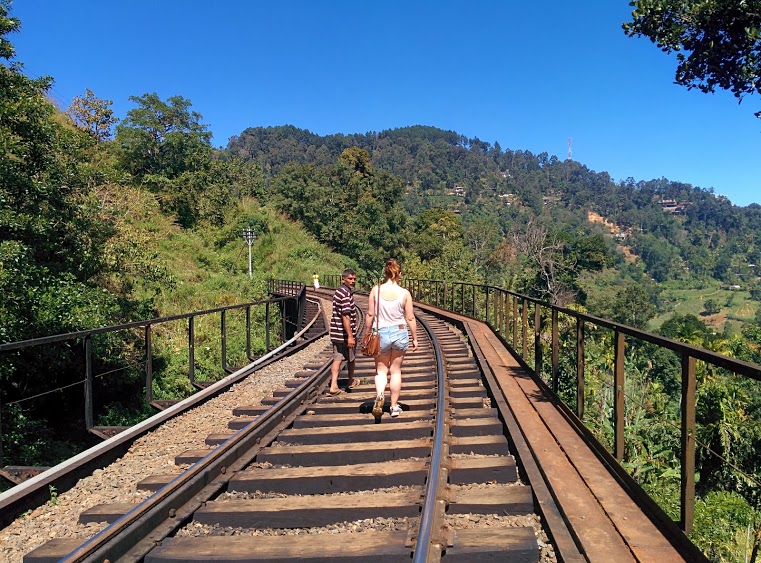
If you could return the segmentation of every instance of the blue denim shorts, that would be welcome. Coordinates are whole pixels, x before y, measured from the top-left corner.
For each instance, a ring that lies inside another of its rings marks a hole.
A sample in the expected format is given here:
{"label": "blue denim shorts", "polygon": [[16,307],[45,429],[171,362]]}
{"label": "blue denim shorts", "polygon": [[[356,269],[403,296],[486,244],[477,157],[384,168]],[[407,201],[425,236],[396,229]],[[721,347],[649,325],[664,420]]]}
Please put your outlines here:
{"label": "blue denim shorts", "polygon": [[409,346],[409,337],[406,325],[395,325],[393,326],[380,328],[378,332],[380,336],[380,353],[386,353],[393,349],[399,351],[406,351]]}

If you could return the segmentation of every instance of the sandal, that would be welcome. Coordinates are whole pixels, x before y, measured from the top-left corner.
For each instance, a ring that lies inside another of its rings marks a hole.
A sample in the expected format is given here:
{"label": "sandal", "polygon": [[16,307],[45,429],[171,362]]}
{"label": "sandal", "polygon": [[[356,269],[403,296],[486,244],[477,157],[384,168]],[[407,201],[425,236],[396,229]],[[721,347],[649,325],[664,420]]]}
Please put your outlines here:
{"label": "sandal", "polygon": [[336,390],[338,391],[332,391],[328,390],[327,395],[335,397],[343,393],[344,391],[340,389]]}
{"label": "sandal", "polygon": [[359,387],[361,385],[361,381],[357,378],[354,378],[349,384],[346,388],[351,389]]}

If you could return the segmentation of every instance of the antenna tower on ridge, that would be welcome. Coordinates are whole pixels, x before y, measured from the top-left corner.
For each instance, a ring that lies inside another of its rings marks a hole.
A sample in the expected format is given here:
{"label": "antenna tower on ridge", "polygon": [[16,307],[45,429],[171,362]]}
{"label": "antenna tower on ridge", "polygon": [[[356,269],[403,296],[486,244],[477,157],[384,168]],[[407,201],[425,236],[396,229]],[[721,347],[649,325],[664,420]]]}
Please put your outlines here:
{"label": "antenna tower on ridge", "polygon": [[569,161],[571,161],[572,157],[572,137],[568,136],[568,154],[566,162],[566,181],[568,181],[569,177]]}

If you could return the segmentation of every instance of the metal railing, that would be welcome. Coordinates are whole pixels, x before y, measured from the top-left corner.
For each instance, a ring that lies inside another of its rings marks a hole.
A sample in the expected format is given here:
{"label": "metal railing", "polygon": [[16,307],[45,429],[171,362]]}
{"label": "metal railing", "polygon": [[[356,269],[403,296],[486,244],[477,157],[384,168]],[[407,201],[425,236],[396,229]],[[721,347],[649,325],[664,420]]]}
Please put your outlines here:
{"label": "metal railing", "polygon": [[[8,343],[0,344],[0,360],[11,362],[10,353],[29,350],[36,347],[55,345],[61,343],[74,349],[79,342],[83,350],[84,379],[74,383],[84,386],[84,422],[87,431],[94,429],[94,383],[92,338],[97,335],[112,333],[123,333],[127,339],[137,331],[142,331],[143,353],[143,366],[145,377],[145,398],[148,405],[154,402],[153,386],[154,378],[154,328],[172,322],[187,321],[187,345],[188,377],[191,384],[196,384],[196,320],[211,315],[219,315],[220,356],[222,373],[229,373],[234,370],[228,363],[228,314],[235,311],[242,311],[245,316],[245,356],[250,362],[256,358],[252,354],[252,308],[264,307],[264,343],[265,353],[272,349],[272,326],[276,323],[282,325],[279,334],[274,334],[279,340],[286,341],[285,336],[298,330],[303,318],[304,291],[301,283],[301,290],[291,295],[152,319],[138,321],[117,325]],[[3,430],[0,418],[0,466],[3,461]],[[288,303],[295,304],[293,316],[287,314],[286,307]],[[272,305],[276,306],[277,319],[273,314]],[[59,392],[60,388],[49,391]],[[42,392],[38,397],[47,394]]]}
{"label": "metal railing", "polygon": [[[692,530],[695,506],[696,442],[696,360],[757,381],[761,381],[761,366],[728,357],[711,351],[567,308],[559,307],[525,295],[493,286],[435,280],[405,279],[401,282],[411,293],[415,300],[486,322],[527,368],[554,393],[558,394],[561,351],[560,317],[565,318],[563,341],[570,342],[575,351],[574,373],[575,399],[568,406],[569,413],[575,416],[577,429],[583,430],[600,454],[612,456],[619,476],[633,481],[620,464],[624,461],[625,433],[625,394],[626,384],[625,363],[627,339],[646,342],[671,351],[679,356],[681,365],[680,424],[680,528],[687,533]],[[613,362],[612,451],[608,451],[584,425],[585,385],[585,338],[590,327],[612,331]],[[656,504],[648,497],[650,507]]]}

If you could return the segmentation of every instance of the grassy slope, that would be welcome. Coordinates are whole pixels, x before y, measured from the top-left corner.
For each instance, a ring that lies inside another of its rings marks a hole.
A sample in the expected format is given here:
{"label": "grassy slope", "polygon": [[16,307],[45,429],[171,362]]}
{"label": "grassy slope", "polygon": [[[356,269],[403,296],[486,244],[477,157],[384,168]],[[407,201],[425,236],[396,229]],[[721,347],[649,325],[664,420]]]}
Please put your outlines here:
{"label": "grassy slope", "polygon": [[[662,284],[663,290],[661,298],[665,307],[668,311],[654,318],[648,325],[648,330],[656,330],[667,320],[677,314],[682,315],[691,314],[696,316],[718,332],[723,332],[726,326],[730,333],[737,333],[744,322],[749,322],[753,321],[756,309],[760,304],[752,301],[747,291],[732,291],[721,288],[719,281],[711,280],[703,287],[697,288],[684,287],[682,283],[670,282]],[[710,298],[722,308],[717,314],[706,315],[704,309],[704,302]]]}
{"label": "grassy slope", "polygon": [[[158,312],[162,316],[261,298],[264,294],[264,281],[270,277],[287,279],[311,283],[312,272],[324,274],[337,272],[348,266],[355,266],[352,260],[334,253],[316,241],[300,226],[267,207],[260,207],[255,200],[247,200],[229,213],[224,226],[217,228],[208,227],[191,230],[182,229],[161,214],[132,222],[133,227],[149,234],[146,238],[158,254],[159,260],[174,281],[175,287],[164,287],[153,299]],[[248,248],[241,234],[242,226],[250,221],[261,226],[252,248],[252,260],[253,280],[248,279]],[[147,286],[136,292],[144,297],[152,293]]]}
{"label": "grassy slope", "polygon": [[[347,266],[357,266],[351,260],[336,254],[318,242],[299,225],[253,200],[245,200],[229,212],[222,227],[201,227],[190,230],[181,228],[161,212],[154,195],[138,190],[116,191],[110,201],[118,216],[118,233],[113,246],[114,256],[123,256],[127,248],[128,259],[120,258],[122,267],[130,272],[126,286],[131,287],[133,298],[151,302],[155,317],[163,317],[268,298],[265,281],[271,277],[311,283],[312,272],[323,274],[339,272]],[[180,320],[153,325],[154,370],[154,399],[172,399],[186,396],[193,391],[188,380],[187,342],[188,320]],[[195,318],[195,368],[198,379],[217,379],[222,375],[220,359],[221,342],[219,313]],[[245,364],[245,311],[241,309],[227,316],[227,351],[229,364],[235,366]],[[264,352],[264,306],[252,308],[252,352],[257,355]],[[243,225],[256,225],[257,237],[252,247],[253,279],[248,276],[248,248],[242,236]],[[276,307],[271,309],[273,345],[277,344],[278,323]],[[159,284],[144,273],[161,272]],[[121,283],[114,277],[113,285]]]}

